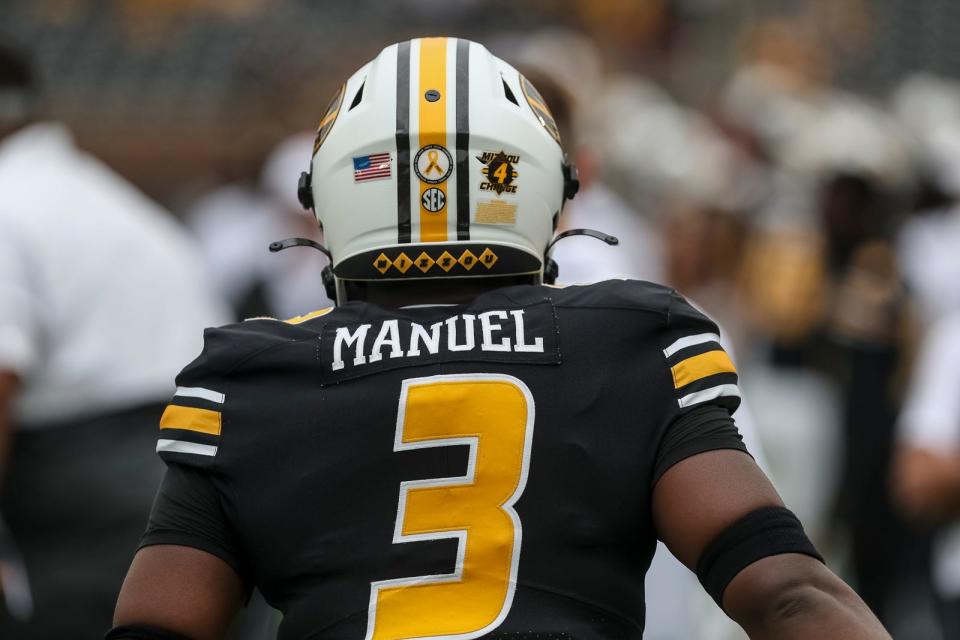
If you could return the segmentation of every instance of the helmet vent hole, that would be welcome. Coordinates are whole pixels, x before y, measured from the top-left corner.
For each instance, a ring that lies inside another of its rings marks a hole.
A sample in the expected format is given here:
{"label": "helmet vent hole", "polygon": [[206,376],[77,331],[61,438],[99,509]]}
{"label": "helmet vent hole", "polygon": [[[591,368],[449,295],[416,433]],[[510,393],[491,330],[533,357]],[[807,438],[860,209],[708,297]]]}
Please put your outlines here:
{"label": "helmet vent hole", "polygon": [[365,81],[359,89],[353,99],[348,110],[348,112],[352,110],[359,105],[362,99],[364,89],[365,85]]}
{"label": "helmet vent hole", "polygon": [[517,99],[504,78],[502,80],[505,97],[516,106],[520,106]]}

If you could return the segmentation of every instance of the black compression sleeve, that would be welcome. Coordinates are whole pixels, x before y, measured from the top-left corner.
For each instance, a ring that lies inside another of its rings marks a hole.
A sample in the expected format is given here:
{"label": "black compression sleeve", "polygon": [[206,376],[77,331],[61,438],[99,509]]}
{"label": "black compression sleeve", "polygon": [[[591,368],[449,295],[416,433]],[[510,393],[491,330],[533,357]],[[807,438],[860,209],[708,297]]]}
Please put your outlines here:
{"label": "black compression sleeve", "polygon": [[799,520],[791,511],[782,507],[766,507],[751,512],[727,528],[708,544],[697,564],[696,573],[704,588],[722,609],[723,593],[728,585],[738,573],[753,563],[766,557],[789,553],[796,553],[810,556],[823,563],[823,559],[805,533]]}
{"label": "black compression sleeve", "polygon": [[112,629],[106,634],[104,640],[191,640],[187,637],[170,631],[155,627],[143,625],[123,625]]}
{"label": "black compression sleeve", "polygon": [[653,485],[672,466],[691,456],[714,450],[733,449],[748,453],[741,436],[728,410],[717,405],[704,405],[681,415],[667,429],[660,443],[654,466]]}
{"label": "black compression sleeve", "polygon": [[155,545],[168,544],[193,547],[215,555],[229,564],[247,584],[240,547],[225,512],[219,492],[208,474],[201,470],[171,462],[168,467],[152,508],[147,529],[140,542],[140,548]]}

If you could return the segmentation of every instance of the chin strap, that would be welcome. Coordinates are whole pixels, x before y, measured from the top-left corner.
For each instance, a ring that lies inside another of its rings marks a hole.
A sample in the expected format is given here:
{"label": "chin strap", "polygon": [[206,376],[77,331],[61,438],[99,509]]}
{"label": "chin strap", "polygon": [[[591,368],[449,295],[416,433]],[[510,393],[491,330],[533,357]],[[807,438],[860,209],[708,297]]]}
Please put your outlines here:
{"label": "chin strap", "polygon": [[272,242],[269,246],[269,251],[275,253],[293,247],[299,246],[312,248],[321,252],[327,257],[330,263],[324,267],[321,273],[321,278],[325,288],[327,296],[336,303],[336,286],[335,279],[332,268],[332,254],[325,246],[311,239],[303,238],[288,238],[283,240]]}
{"label": "chin strap", "polygon": [[559,241],[569,237],[578,236],[585,236],[594,238],[603,242],[610,246],[616,246],[620,243],[617,237],[598,231],[590,229],[571,229],[556,235],[547,246],[544,253],[545,259],[543,281],[546,284],[554,284],[559,274],[559,269],[558,264],[554,261],[550,255],[553,248]]}
{"label": "chin strap", "polygon": [[326,255],[328,259],[332,260],[331,252],[323,245],[311,239],[303,238],[288,238],[283,240],[272,242],[269,246],[269,251],[275,253],[292,247],[301,246],[310,247],[315,249]]}
{"label": "chin strap", "polygon": [[[559,241],[569,237],[578,236],[585,236],[594,238],[612,246],[619,245],[619,238],[593,229],[572,229],[557,234],[548,244],[544,253],[544,266],[543,283],[548,284],[554,284],[559,274],[559,267],[550,255],[554,247]],[[323,245],[313,240],[305,238],[288,238],[270,243],[269,250],[274,253],[293,247],[308,247],[319,251],[328,257],[331,263],[324,267],[321,276],[328,297],[336,302],[336,283],[332,268],[332,256],[330,251]]]}

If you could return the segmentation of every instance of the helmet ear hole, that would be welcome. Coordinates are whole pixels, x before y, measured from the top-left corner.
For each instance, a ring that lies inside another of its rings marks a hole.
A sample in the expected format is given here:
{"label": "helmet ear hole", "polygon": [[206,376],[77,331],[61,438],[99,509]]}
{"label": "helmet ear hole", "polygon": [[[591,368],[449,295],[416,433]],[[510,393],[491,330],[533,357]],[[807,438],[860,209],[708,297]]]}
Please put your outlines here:
{"label": "helmet ear hole", "polygon": [[306,172],[302,172],[299,179],[297,191],[298,200],[305,210],[312,210],[314,206],[314,202],[311,183],[311,174]]}
{"label": "helmet ear hole", "polygon": [[349,107],[348,112],[352,110],[359,105],[362,99],[365,85],[365,82],[361,84],[361,85]]}
{"label": "helmet ear hole", "polygon": [[505,78],[501,76],[504,92],[506,99],[513,103],[514,105],[519,106],[519,103],[513,92],[507,82]]}

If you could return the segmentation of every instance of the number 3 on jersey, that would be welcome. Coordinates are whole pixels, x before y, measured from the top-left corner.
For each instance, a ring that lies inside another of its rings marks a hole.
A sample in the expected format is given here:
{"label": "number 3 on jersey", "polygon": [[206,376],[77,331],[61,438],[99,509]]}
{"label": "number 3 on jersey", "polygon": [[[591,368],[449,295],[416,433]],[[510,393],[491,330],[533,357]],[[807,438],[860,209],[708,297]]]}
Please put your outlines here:
{"label": "number 3 on jersey", "polygon": [[401,390],[394,451],[468,444],[470,451],[467,473],[461,477],[401,482],[393,543],[454,538],[459,540],[455,570],[452,574],[422,576],[372,582],[366,640],[397,640],[413,638],[444,638],[463,640],[480,637],[502,624],[510,609],[515,589],[522,535],[521,522],[513,507],[526,485],[534,420],[534,402],[527,385],[512,376],[489,374],[439,376],[405,380]]}

